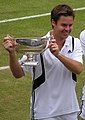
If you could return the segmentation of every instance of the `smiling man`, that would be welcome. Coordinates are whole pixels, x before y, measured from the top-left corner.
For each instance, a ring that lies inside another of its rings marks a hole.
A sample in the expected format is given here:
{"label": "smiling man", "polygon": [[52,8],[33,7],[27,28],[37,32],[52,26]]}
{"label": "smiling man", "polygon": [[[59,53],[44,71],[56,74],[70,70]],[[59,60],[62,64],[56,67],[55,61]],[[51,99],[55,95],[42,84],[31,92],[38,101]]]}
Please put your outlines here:
{"label": "smiling man", "polygon": [[[48,42],[47,43],[48,49],[44,52],[42,54],[36,55],[36,60],[37,60],[39,64],[37,66],[33,67],[33,73],[32,71],[33,79],[33,84],[32,103],[31,109],[32,111],[32,120],[77,120],[77,115],[79,111],[79,107],[77,99],[75,90],[76,82],[76,74],[80,74],[81,73],[83,69],[82,60],[82,51],[79,39],[73,37],[69,35],[72,29],[74,21],[74,17],[75,17],[73,9],[69,6],[64,4],[62,4],[53,8],[51,12],[51,18],[52,30],[49,31],[44,37],[49,38]],[[18,78],[24,76],[26,71],[28,70],[27,67],[22,65],[22,67],[16,59],[15,52],[15,46],[13,42],[10,37],[5,37],[5,40],[3,44],[6,49],[9,53],[10,61],[10,67],[13,74],[16,78]]]}

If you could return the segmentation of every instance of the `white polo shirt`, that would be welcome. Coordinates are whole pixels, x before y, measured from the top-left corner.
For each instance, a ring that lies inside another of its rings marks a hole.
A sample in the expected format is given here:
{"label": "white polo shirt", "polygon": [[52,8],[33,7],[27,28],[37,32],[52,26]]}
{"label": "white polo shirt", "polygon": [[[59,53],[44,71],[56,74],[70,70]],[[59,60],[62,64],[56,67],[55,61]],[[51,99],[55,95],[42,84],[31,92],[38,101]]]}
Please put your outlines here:
{"label": "white polo shirt", "polygon": [[80,40],[83,51],[83,52],[85,56],[85,30],[83,30],[80,34]]}
{"label": "white polo shirt", "polygon": [[[34,116],[36,119],[47,118],[62,115],[71,113],[80,111],[79,110],[79,108],[77,99],[75,89],[76,82],[72,79],[72,72],[69,71],[55,56],[51,53],[49,49],[47,49],[43,54],[44,67],[45,73],[45,81],[40,83],[40,85],[36,87],[35,92],[34,110]],[[79,39],[75,38],[74,39],[74,49],[72,52],[72,38],[70,35],[66,40],[66,41],[63,47],[60,52],[61,54],[66,56],[70,58],[80,62],[82,63],[82,51]],[[40,54],[39,56],[38,54],[36,59],[37,59],[39,64],[35,67],[35,78],[37,79],[42,73],[42,67],[40,58]],[[49,33],[45,36],[49,37],[50,35],[50,33]]]}

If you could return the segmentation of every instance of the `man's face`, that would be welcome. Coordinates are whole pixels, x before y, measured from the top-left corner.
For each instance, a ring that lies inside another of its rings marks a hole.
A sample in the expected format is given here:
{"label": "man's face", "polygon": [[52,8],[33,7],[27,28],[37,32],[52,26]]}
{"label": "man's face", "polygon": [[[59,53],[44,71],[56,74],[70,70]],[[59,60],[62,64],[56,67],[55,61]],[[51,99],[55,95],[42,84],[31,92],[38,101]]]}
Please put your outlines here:
{"label": "man's face", "polygon": [[63,16],[62,15],[58,21],[52,21],[52,25],[54,26],[53,30],[54,30],[55,37],[58,39],[66,39],[70,33],[73,27],[73,23],[74,21],[72,16],[66,16],[68,17]]}

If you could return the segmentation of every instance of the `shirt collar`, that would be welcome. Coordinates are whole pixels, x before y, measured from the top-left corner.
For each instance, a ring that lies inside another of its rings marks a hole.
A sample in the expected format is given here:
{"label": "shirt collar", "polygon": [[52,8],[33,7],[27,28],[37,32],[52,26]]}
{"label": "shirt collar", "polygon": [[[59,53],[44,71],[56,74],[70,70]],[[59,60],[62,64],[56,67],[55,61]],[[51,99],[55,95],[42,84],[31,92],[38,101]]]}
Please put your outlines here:
{"label": "shirt collar", "polygon": [[[65,48],[67,48],[67,50],[69,53],[72,52],[72,37],[69,35],[66,39],[66,40],[62,49],[63,50]],[[52,31],[49,31],[46,36],[49,37],[50,37],[50,32]]]}
{"label": "shirt collar", "polygon": [[64,44],[63,48],[67,48],[67,52],[71,53],[72,51],[72,37],[69,35],[66,39],[65,43]]}

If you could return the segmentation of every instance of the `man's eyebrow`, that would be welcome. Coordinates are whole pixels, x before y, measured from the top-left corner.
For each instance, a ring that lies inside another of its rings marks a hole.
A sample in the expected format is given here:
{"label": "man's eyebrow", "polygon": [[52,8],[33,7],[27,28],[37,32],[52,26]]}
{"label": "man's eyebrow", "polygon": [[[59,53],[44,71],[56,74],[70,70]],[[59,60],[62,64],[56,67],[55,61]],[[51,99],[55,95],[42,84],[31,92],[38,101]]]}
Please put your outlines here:
{"label": "man's eyebrow", "polygon": [[72,23],[70,24],[66,23],[62,23],[62,25],[68,26],[66,25],[72,26],[74,24]]}

